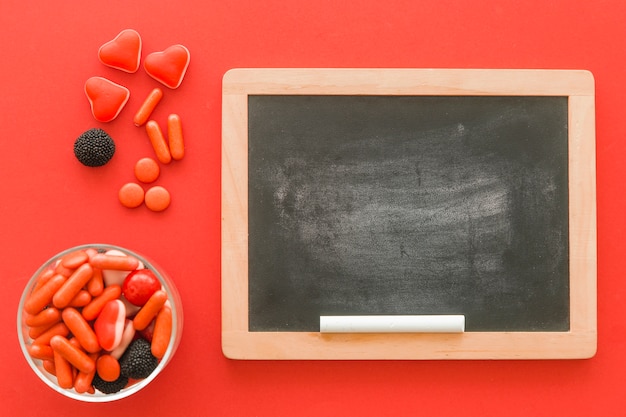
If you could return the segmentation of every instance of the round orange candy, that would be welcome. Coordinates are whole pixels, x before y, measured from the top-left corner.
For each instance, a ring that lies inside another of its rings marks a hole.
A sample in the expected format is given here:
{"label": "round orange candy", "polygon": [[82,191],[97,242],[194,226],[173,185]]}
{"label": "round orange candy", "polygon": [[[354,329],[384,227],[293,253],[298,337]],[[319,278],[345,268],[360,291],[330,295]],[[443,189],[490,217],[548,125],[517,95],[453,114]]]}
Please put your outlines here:
{"label": "round orange candy", "polygon": [[149,189],[145,194],[145,203],[148,208],[149,209],[156,212],[163,211],[170,205],[171,199],[169,192],[165,188],[161,186],[154,186]]}
{"label": "round orange candy", "polygon": [[119,200],[123,206],[130,208],[134,208],[139,206],[143,203],[144,199],[144,190],[139,184],[130,182],[124,185],[120,188],[118,195]]}
{"label": "round orange candy", "polygon": [[160,169],[158,163],[154,159],[147,157],[141,159],[135,164],[134,171],[136,178],[140,181],[144,183],[150,183],[155,181],[159,177],[160,173]]}
{"label": "round orange candy", "polygon": [[99,376],[105,381],[111,382],[116,380],[120,377],[121,369],[119,362],[112,356],[108,354],[104,354],[99,356],[96,362],[96,368]]}

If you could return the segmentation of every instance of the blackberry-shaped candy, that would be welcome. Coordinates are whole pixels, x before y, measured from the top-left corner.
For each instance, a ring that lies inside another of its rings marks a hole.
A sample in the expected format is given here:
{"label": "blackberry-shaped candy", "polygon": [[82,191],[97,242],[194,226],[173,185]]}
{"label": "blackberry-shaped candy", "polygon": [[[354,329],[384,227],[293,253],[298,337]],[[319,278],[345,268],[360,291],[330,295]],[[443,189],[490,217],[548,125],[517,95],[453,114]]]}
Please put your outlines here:
{"label": "blackberry-shaped candy", "polygon": [[83,165],[91,167],[98,167],[107,163],[113,156],[115,152],[115,143],[108,133],[99,128],[92,128],[81,134],[76,140],[74,144],[74,153],[76,157]]}
{"label": "blackberry-shaped candy", "polygon": [[126,375],[121,375],[117,380],[110,382],[105,381],[96,373],[94,376],[92,383],[93,387],[99,391],[105,394],[111,394],[119,392],[121,390],[128,384],[129,379]]}
{"label": "blackberry-shaped candy", "polygon": [[120,364],[121,374],[133,379],[142,379],[148,377],[158,365],[158,359],[153,355],[152,355],[150,342],[149,342],[142,338],[138,338],[131,343],[120,359]]}

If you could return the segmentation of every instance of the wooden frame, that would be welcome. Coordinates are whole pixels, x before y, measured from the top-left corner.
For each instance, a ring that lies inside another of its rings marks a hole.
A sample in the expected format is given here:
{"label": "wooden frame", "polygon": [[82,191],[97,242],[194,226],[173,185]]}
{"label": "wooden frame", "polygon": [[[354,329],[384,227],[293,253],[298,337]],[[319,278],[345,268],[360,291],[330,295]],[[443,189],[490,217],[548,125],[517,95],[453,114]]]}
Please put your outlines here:
{"label": "wooden frame", "polygon": [[[510,359],[589,358],[595,354],[597,341],[596,304],[596,218],[595,119],[594,78],[589,72],[568,70],[365,69],[235,69],[224,74],[223,85],[222,203],[222,346],[224,355],[233,359]],[[471,332],[455,334],[326,334],[311,332],[249,332],[248,327],[248,141],[248,95],[305,95],[474,95],[568,96],[569,165],[570,330],[566,332]]]}

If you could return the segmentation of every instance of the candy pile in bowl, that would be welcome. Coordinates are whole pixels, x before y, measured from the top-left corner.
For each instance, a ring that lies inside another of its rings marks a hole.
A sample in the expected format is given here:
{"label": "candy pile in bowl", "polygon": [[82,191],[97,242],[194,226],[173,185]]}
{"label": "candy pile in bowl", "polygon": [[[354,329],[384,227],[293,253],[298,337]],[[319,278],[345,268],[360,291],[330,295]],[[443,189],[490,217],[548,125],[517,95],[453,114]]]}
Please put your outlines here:
{"label": "candy pile in bowl", "polygon": [[101,244],[90,244],[68,249],[50,259],[31,278],[22,296],[18,310],[18,334],[23,352],[30,366],[42,380],[55,390],[71,398],[91,402],[106,402],[126,397],[143,388],[157,376],[173,356],[182,335],[182,308],[178,293],[170,278],[156,265],[139,254],[117,246]]}

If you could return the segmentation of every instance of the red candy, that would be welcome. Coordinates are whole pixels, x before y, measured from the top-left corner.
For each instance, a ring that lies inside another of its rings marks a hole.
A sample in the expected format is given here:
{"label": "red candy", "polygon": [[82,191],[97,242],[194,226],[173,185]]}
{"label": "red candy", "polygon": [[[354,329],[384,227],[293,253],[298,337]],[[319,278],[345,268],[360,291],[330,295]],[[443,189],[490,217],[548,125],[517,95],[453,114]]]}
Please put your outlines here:
{"label": "red candy", "polygon": [[101,122],[109,122],[115,119],[124,107],[130,96],[130,92],[127,88],[102,77],[91,77],[86,81],[84,89],[91,106],[92,113],[95,119]]}
{"label": "red candy", "polygon": [[125,298],[131,303],[137,306],[143,306],[155,292],[161,289],[161,284],[153,272],[147,269],[146,269],[132,271],[124,281],[122,287],[122,292]]}
{"label": "red candy", "polygon": [[[156,121],[149,119],[153,111],[164,95],[162,90],[157,87],[152,90],[134,116],[133,121],[136,126],[146,125],[146,131],[159,161],[163,164],[168,164],[173,160],[181,160],[185,154],[181,121],[179,115],[171,114],[168,118],[168,142]],[[190,63],[190,52],[183,44],[174,44],[163,50],[149,53],[142,63],[147,75],[171,89],[176,89],[181,85]],[[90,77],[85,84],[85,92],[90,103],[93,116],[98,122],[110,122],[117,118],[129,99],[130,91],[125,87],[102,77]],[[98,60],[105,65],[129,73],[136,73],[141,63],[143,42],[139,33],[133,29],[124,29],[114,38],[101,45],[98,51]],[[135,209],[144,203],[149,210],[156,212],[162,211],[169,207],[171,200],[169,192],[165,188],[158,186],[152,188],[145,193],[139,184],[127,183],[119,189],[118,198],[123,206]],[[148,183],[155,181],[157,176],[152,175],[145,181],[138,175],[140,181]]]}
{"label": "red candy", "polygon": [[137,71],[140,65],[140,61],[142,45],[142,41],[139,33],[131,29],[126,29],[121,32],[112,40],[101,46],[98,52],[98,58],[103,64],[129,73],[133,73]]}
{"label": "red candy", "polygon": [[171,89],[175,89],[179,87],[183,79],[190,61],[190,54],[188,49],[182,45],[173,45],[162,51],[149,54],[144,61],[144,69],[151,77],[160,82]]}
{"label": "red candy", "polygon": [[118,299],[107,302],[94,323],[94,329],[100,345],[105,351],[112,351],[120,344],[124,330],[126,318],[124,303]]}

